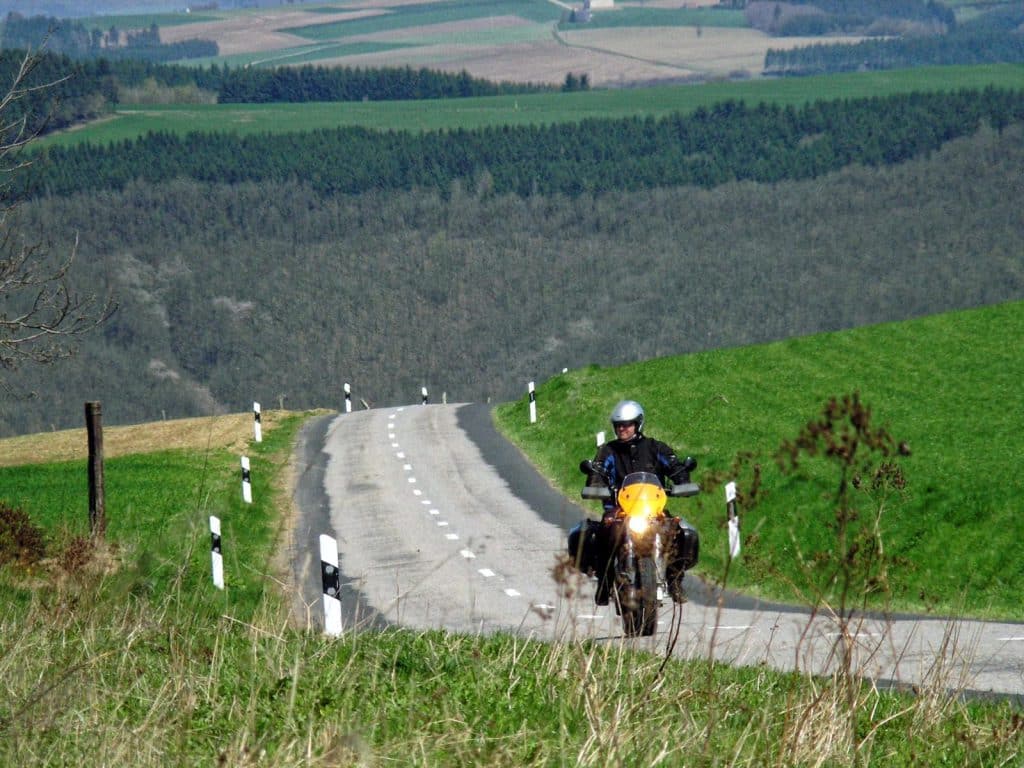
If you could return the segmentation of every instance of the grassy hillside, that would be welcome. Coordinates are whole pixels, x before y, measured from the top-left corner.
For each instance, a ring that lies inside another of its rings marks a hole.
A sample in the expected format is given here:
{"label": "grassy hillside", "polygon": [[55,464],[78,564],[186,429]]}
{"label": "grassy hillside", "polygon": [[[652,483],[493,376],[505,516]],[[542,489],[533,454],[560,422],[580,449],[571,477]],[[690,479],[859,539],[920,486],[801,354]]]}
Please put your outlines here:
{"label": "grassy hillside", "polygon": [[418,131],[468,129],[492,126],[578,122],[588,118],[612,118],[638,115],[659,117],[676,112],[688,113],[729,99],[740,100],[752,105],[762,102],[796,106],[819,100],[884,96],[915,91],[945,91],[988,87],[1019,88],[1024,79],[1024,65],[988,65],[967,67],[933,67],[815,77],[564,93],[405,102],[364,102],[248,105],[158,105],[122,107],[112,116],[65,132],[52,134],[36,142],[37,147],[83,143],[108,144],[143,136],[150,131],[168,131],[176,133],[229,131],[241,135],[303,131],[354,125],[380,130]]}
{"label": "grassy hillside", "polygon": [[[228,437],[218,422],[192,431],[191,445],[171,451],[151,451],[151,432],[162,425],[141,425],[121,431],[118,439],[143,451],[113,458],[107,463],[109,545],[94,553],[67,537],[84,517],[84,461],[23,463],[67,449],[47,446],[68,436],[44,434],[0,442],[0,452],[15,465],[0,470],[0,499],[16,496],[51,542],[50,559],[26,567],[0,566],[0,763],[15,765],[220,765],[329,766],[359,764],[522,766],[639,766],[888,765],[983,766],[1011,763],[1023,745],[1018,713],[1010,703],[965,703],[943,688],[941,670],[914,697],[888,692],[840,675],[825,679],[664,659],[646,646],[573,641],[549,646],[509,635],[457,636],[436,632],[347,633],[334,641],[291,625],[276,585],[285,568],[271,561],[274,550],[284,551],[279,531],[287,515],[286,464],[302,414],[279,414],[261,446],[247,445],[246,429]],[[222,516],[228,589],[222,594],[209,585],[207,514]],[[255,504],[247,508],[238,499],[237,441],[253,460]],[[666,413],[653,409],[652,420],[668,425]]]}
{"label": "grassy hillside", "polygon": [[[583,480],[576,469],[579,459],[593,455],[595,432],[607,429],[606,415],[619,398],[635,398],[647,407],[649,433],[698,458],[705,493],[696,504],[676,502],[676,509],[697,524],[703,539],[701,573],[714,580],[724,572],[726,545],[722,482],[732,478],[735,457],[750,452],[737,479],[749,494],[755,462],[763,472],[757,503],[742,510],[746,549],[729,574],[731,584],[764,596],[794,600],[794,589],[825,588],[829,552],[834,550],[835,499],[839,474],[822,460],[805,461],[797,472],[783,474],[772,457],[784,440],[794,440],[807,421],[818,418],[827,399],[857,392],[871,410],[872,422],[910,445],[910,457],[895,457],[906,475],[906,489],[887,495],[880,521],[893,607],[1020,619],[1024,573],[1019,544],[1024,531],[1014,479],[1024,448],[1024,417],[1019,384],[1024,376],[1024,302],[787,340],[778,343],[654,360],[618,368],[588,368],[552,378],[538,387],[538,425],[528,425],[524,401],[497,408],[499,424],[567,494],[576,495]],[[866,524],[883,501],[867,491],[867,484],[854,494]],[[884,595],[875,595],[871,604],[884,605]]]}

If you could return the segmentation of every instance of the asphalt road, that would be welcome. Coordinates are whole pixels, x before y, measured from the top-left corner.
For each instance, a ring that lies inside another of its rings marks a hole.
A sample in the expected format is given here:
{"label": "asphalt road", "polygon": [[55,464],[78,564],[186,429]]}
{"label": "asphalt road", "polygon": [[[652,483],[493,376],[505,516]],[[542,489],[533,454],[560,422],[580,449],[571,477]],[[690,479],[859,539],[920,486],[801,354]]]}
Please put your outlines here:
{"label": "asphalt road", "polygon": [[[606,642],[625,642],[662,654],[670,646],[678,657],[714,657],[729,663],[828,674],[836,667],[842,630],[835,620],[796,608],[755,602],[735,595],[713,593],[691,574],[686,577],[691,600],[679,610],[666,600],[655,637],[625,640],[614,607],[594,606],[592,580],[555,579],[553,569],[569,528],[585,516],[585,510],[555,491],[494,428],[486,405],[426,405],[371,410],[320,418],[306,425],[296,449],[296,517],[291,545],[297,585],[295,611],[302,621],[323,626],[318,540],[322,532],[337,538],[342,579],[343,622],[346,628],[389,626],[469,632],[511,631],[546,640],[587,637]],[[963,621],[914,617],[864,616],[849,624],[845,633],[858,669],[881,684],[915,687],[937,686],[977,695],[1012,696],[1024,702],[1024,624]]]}

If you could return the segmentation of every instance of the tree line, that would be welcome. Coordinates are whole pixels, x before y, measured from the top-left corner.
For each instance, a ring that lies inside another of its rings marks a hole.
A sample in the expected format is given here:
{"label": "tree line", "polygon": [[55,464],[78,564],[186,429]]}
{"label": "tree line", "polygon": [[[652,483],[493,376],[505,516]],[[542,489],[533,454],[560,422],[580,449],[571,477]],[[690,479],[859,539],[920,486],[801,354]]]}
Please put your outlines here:
{"label": "tree line", "polygon": [[[363,101],[437,99],[530,93],[554,90],[551,86],[525,83],[496,82],[474,77],[464,70],[456,74],[423,68],[415,69],[409,66],[388,68],[330,67],[306,65],[301,67],[278,67],[270,69],[251,67],[214,69],[214,73],[220,75],[217,93],[219,103],[251,103]],[[574,75],[572,91],[581,89]]]}
{"label": "tree line", "polygon": [[341,407],[343,382],[375,406],[417,402],[421,385],[452,402],[522,397],[526,382],[590,364],[607,365],[726,346],[735,346],[1024,298],[1020,243],[1024,127],[1014,124],[1000,133],[988,127],[903,164],[882,167],[852,166],[810,181],[734,182],[708,189],[684,186],[569,196],[561,194],[504,195],[456,182],[445,196],[434,190],[374,190],[360,195],[320,194],[307,181],[264,182],[131,181],[123,191],[91,190],[28,202],[19,211],[18,223],[28,240],[45,239],[54,253],[64,253],[79,237],[73,284],[81,293],[114,294],[120,310],[96,332],[83,337],[77,359],[17,370],[13,387],[40,395],[27,403],[0,391],[0,435],[80,425],[82,401],[100,399],[111,424],[248,409],[254,399],[277,408]]}
{"label": "tree line", "polygon": [[710,187],[733,181],[775,182],[813,178],[853,164],[891,165],[932,152],[953,138],[970,135],[985,121],[999,130],[1024,120],[1024,90],[989,89],[903,94],[884,97],[816,102],[798,107],[728,101],[684,115],[598,119],[542,126],[507,126],[415,133],[349,127],[300,133],[239,136],[228,133],[156,133],[114,144],[53,147],[31,155],[35,161],[15,181],[17,194],[27,198],[99,190],[119,190],[138,178],[155,184],[179,178],[226,183],[304,181],[320,194],[356,194],[384,190],[432,189],[446,195],[457,180],[467,186],[482,183],[496,195],[579,194],[687,185]]}
{"label": "tree line", "polygon": [[995,63],[1024,63],[1024,37],[1019,30],[1024,24],[1024,9],[1009,7],[989,11],[976,19],[962,24],[948,33],[863,40],[852,44],[817,44],[784,50],[769,49],[766,55],[764,73],[778,76],[823,74],[864,70],[878,70],[937,65],[961,65]]}
{"label": "tree line", "polygon": [[944,4],[930,0],[792,0],[781,2],[768,1],[746,3],[745,18],[754,27],[776,36],[793,36],[839,34],[897,34],[910,28],[920,31],[944,31],[956,27],[955,13]]}
{"label": "tree line", "polygon": [[4,48],[34,50],[45,44],[49,51],[64,54],[74,59],[92,58],[133,59],[159,63],[192,58],[213,57],[219,55],[219,46],[212,40],[195,39],[165,44],[160,41],[159,28],[155,23],[146,28],[122,30],[113,25],[107,30],[87,26],[81,22],[73,19],[61,19],[41,15],[25,16],[13,11],[4,18],[0,43]]}

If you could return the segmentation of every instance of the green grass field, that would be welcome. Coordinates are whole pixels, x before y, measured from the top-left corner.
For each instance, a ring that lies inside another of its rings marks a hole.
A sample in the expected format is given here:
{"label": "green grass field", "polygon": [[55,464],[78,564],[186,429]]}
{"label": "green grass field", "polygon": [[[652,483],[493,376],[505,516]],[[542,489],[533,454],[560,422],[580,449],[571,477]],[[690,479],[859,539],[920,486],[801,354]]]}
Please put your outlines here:
{"label": "green grass field", "polygon": [[[913,455],[898,459],[906,475],[906,489],[886,497],[880,523],[891,594],[872,594],[870,605],[1021,620],[1020,594],[1024,589],[1024,564],[1019,555],[1024,529],[1016,487],[1017,465],[1024,452],[1024,410],[1020,406],[1020,382],[1024,377],[1024,353],[1016,341],[1024,337],[1024,302],[784,341],[773,344],[655,360],[621,368],[577,370],[548,380],[538,389],[538,425],[527,424],[525,401],[497,407],[498,423],[561,489],[575,497],[583,481],[576,464],[594,454],[594,434],[609,429],[606,417],[619,398],[635,398],[647,407],[650,434],[697,458],[705,491],[696,503],[674,502],[676,509],[697,525],[702,537],[702,573],[711,580],[722,578],[726,560],[725,507],[721,483],[730,479],[734,458],[747,451],[754,456],[736,478],[749,488],[752,462],[761,464],[763,485],[758,503],[742,513],[747,549],[730,571],[730,583],[760,595],[793,601],[795,585],[806,593],[820,587],[832,601],[837,595],[824,586],[828,553],[835,549],[835,502],[839,473],[820,459],[805,462],[796,474],[781,474],[772,456],[784,440],[795,439],[805,422],[818,417],[827,399],[856,392],[871,409],[874,423],[909,445]],[[865,489],[855,494],[863,525],[872,520],[879,500]]]}
{"label": "green grass field", "polygon": [[544,124],[641,115],[663,116],[675,112],[685,113],[729,99],[742,100],[750,104],[764,102],[799,105],[818,100],[867,97],[909,92],[984,88],[989,85],[1004,88],[1020,88],[1024,82],[1024,65],[996,65],[973,67],[943,67],[815,77],[580,92],[421,101],[238,105],[131,106],[120,109],[111,117],[37,140],[38,147],[84,143],[107,144],[143,136],[150,131],[166,131],[183,134],[192,131],[246,134],[291,132],[347,126],[363,126],[379,130],[433,131],[506,125]]}

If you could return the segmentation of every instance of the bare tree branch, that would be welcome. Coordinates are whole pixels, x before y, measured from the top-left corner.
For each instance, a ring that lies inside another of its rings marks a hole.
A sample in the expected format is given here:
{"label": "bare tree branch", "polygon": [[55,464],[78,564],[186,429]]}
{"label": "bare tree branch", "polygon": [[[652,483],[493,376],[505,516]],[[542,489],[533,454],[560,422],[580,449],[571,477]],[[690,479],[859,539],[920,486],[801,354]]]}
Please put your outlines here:
{"label": "bare tree branch", "polygon": [[[89,332],[107,320],[117,308],[110,295],[102,300],[92,295],[78,295],[73,291],[70,280],[70,271],[78,250],[77,233],[71,251],[62,258],[52,259],[44,243],[28,241],[16,232],[15,213],[20,200],[12,195],[10,181],[14,173],[31,166],[31,159],[20,158],[21,151],[37,138],[42,128],[28,129],[29,115],[7,119],[13,104],[27,94],[54,87],[66,77],[39,85],[28,84],[28,78],[39,62],[39,55],[29,52],[24,57],[8,89],[0,98],[0,173],[5,179],[0,185],[0,371],[16,369],[22,362],[48,364],[74,353],[73,337]],[[7,380],[0,375],[0,386],[9,389]]]}

